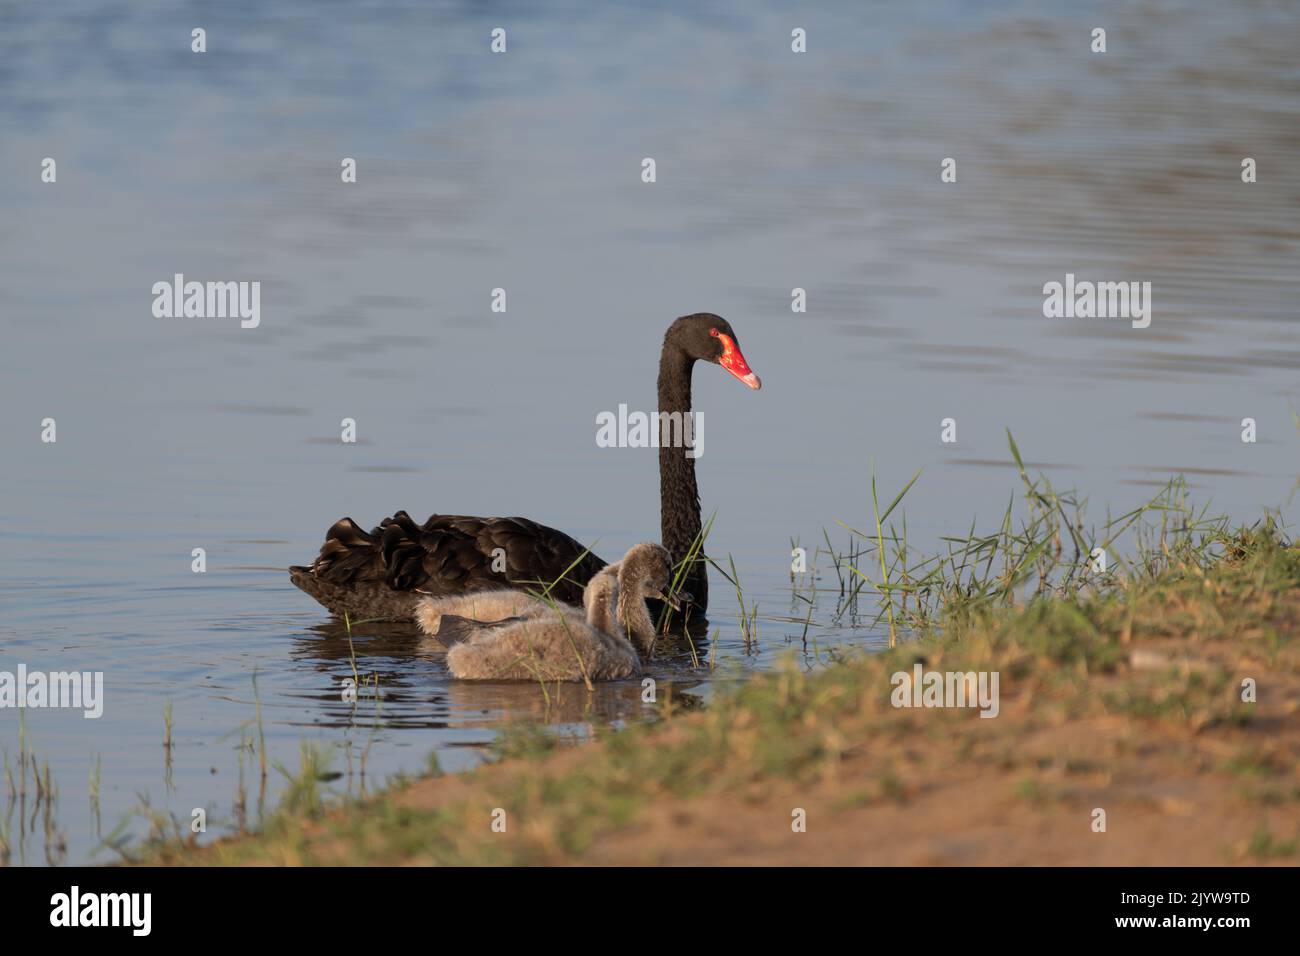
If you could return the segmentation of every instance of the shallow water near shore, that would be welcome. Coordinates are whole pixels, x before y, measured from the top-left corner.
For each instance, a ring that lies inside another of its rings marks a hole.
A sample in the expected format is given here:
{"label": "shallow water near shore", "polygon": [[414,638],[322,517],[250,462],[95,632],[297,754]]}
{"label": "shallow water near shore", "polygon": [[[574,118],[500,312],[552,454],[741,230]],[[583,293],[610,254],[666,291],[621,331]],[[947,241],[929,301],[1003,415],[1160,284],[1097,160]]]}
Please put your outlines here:
{"label": "shallow water near shore", "polygon": [[[650,671],[681,700],[704,707],[718,688],[791,655],[812,668],[838,647],[884,645],[870,617],[835,619],[838,581],[823,559],[813,620],[790,591],[790,544],[848,546],[837,520],[867,527],[872,462],[886,500],[923,467],[904,505],[917,548],[998,523],[1019,481],[1007,455],[1005,427],[1031,462],[1092,498],[1095,520],[1134,507],[1173,474],[1186,474],[1196,500],[1245,522],[1271,507],[1296,520],[1300,449],[1290,406],[1300,408],[1300,176],[1292,163],[1300,142],[1300,12],[1264,4],[937,4],[930,6],[638,10],[385,4],[331,8],[295,1],[188,9],[161,2],[0,11],[0,291],[0,669],[104,671],[106,712],[26,711],[20,733],[57,788],[56,844],[14,808],[6,832],[14,864],[114,859],[99,840],[129,817],[128,836],[147,833],[141,803],[186,821],[203,806],[214,834],[235,820],[242,742],[263,732],[271,759],[296,772],[303,740],[329,749],[338,792],[423,768],[431,752],[445,771],[474,766],[507,719],[539,720],[579,737],[595,725],[654,716],[636,684],[564,689],[548,703],[536,686],[460,684],[402,628],[359,626],[349,635],[289,582],[284,567],[312,559],[329,524],[345,514],[370,527],[394,511],[526,515],[573,534],[608,559],[659,532],[656,452],[595,446],[598,412],[652,408],[659,343],[672,317],[703,309],[727,316],[764,388],[753,393],[713,366],[696,368],[694,402],[707,421],[707,450],[698,463],[704,514],[718,513],[708,549],[724,568],[732,555],[759,633],[747,641],[734,591],[715,571],[702,668],[679,642]],[[1043,318],[1042,285],[1065,277],[1152,282],[1153,324]],[[173,277],[262,282],[262,322],[153,318],[151,286]],[[382,693],[342,700],[353,657]],[[20,715],[0,710],[0,746],[17,758]],[[249,823],[256,822],[258,760],[243,748]],[[1089,54],[1088,33],[1109,23],[1109,53]],[[487,53],[490,29],[511,31],[506,56]],[[790,54],[791,27],[808,29],[809,54]],[[188,52],[193,26],[208,28],[209,53]],[[358,159],[358,183],[339,183],[342,156]],[[263,799],[274,805],[285,779],[272,767]],[[939,183],[939,161],[958,159],[958,183]],[[58,184],[39,182],[44,156],[58,159]],[[1258,160],[1259,182],[1240,182],[1241,157]],[[957,419],[957,444],[940,443],[940,420]],[[790,312],[792,288],[807,289],[808,313]],[[357,420],[358,443],[338,441],[343,418]],[[1242,418],[1257,420],[1258,443],[1240,442]],[[508,289],[508,312],[489,311],[496,287]],[[657,159],[657,183],[639,180],[645,156]],[[206,549],[207,573],[191,573],[192,548]],[[44,418],[57,420],[57,443],[39,441]]]}

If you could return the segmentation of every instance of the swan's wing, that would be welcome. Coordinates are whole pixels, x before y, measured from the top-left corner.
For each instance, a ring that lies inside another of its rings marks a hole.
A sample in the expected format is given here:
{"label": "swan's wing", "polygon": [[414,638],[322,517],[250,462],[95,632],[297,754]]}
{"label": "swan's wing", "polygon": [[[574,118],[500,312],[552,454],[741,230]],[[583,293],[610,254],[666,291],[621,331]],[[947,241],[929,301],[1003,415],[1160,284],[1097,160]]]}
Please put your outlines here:
{"label": "swan's wing", "polygon": [[350,591],[370,586],[401,592],[415,591],[434,595],[455,594],[490,588],[535,586],[538,581],[548,585],[567,571],[567,576],[552,592],[557,599],[572,604],[581,604],[583,586],[605,563],[566,534],[524,518],[486,518],[451,515],[433,515],[422,525],[416,524],[406,512],[398,512],[368,533],[348,517],[332,525],[316,560],[309,568],[294,568],[294,583],[311,594],[317,581]]}
{"label": "swan's wing", "polygon": [[439,627],[434,637],[445,647],[450,647],[468,640],[475,636],[525,620],[524,616],[516,616],[493,622],[485,622],[452,614],[442,614]]}

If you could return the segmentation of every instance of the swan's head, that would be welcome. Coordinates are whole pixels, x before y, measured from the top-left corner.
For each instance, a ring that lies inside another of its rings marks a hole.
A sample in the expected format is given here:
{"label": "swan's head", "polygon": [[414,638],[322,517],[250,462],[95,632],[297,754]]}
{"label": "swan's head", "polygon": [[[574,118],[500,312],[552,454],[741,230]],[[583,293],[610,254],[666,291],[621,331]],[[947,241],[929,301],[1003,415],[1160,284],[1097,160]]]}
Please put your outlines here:
{"label": "swan's head", "polygon": [[720,316],[710,313],[698,313],[679,318],[670,326],[665,341],[675,346],[692,359],[710,362],[719,365],[749,387],[756,390],[762,387],[758,376],[751,371],[740,348],[737,336],[728,322]]}
{"label": "swan's head", "polygon": [[626,595],[634,595],[641,598],[663,601],[676,609],[680,608],[679,602],[666,593],[672,577],[673,562],[668,551],[657,543],[645,542],[632,547],[618,564],[617,576],[620,600]]}

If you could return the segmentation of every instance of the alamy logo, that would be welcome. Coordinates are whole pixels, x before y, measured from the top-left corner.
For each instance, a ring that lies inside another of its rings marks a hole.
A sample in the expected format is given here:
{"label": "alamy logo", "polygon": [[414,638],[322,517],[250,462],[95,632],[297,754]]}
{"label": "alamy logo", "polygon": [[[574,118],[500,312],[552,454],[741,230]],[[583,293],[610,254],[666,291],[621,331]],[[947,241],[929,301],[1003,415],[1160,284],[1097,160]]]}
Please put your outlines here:
{"label": "alamy logo", "polygon": [[51,905],[50,924],[55,927],[131,927],[135,936],[148,936],[151,931],[151,893],[93,893],[81,894],[78,886],[72,885],[70,893],[55,893],[50,900]]}
{"label": "alamy logo", "polygon": [[619,404],[617,414],[605,410],[596,415],[596,443],[598,447],[681,447],[686,449],[685,456],[696,460],[704,454],[704,425],[702,412],[661,412],[647,413],[639,411],[629,412],[627,404]]}
{"label": "alamy logo", "polygon": [[185,281],[183,274],[174,274],[173,282],[159,281],[152,286],[153,301],[152,314],[158,318],[241,318],[241,328],[257,328],[260,323],[260,281],[211,281],[204,283],[196,281]]}
{"label": "alamy logo", "polygon": [[1042,314],[1049,318],[1099,318],[1130,319],[1133,328],[1144,329],[1150,325],[1152,304],[1151,282],[1093,282],[1085,280],[1077,281],[1073,273],[1066,273],[1065,283],[1050,281],[1043,286],[1044,301]]}
{"label": "alamy logo", "polygon": [[20,662],[16,673],[0,669],[0,708],[60,708],[83,709],[83,716],[88,719],[97,719],[103,714],[103,672],[28,672],[26,665]]}
{"label": "alamy logo", "polygon": [[891,704],[896,708],[979,707],[981,718],[995,718],[1000,711],[999,696],[999,672],[924,672],[921,663],[917,662],[911,673],[904,671],[895,672],[891,678]]}

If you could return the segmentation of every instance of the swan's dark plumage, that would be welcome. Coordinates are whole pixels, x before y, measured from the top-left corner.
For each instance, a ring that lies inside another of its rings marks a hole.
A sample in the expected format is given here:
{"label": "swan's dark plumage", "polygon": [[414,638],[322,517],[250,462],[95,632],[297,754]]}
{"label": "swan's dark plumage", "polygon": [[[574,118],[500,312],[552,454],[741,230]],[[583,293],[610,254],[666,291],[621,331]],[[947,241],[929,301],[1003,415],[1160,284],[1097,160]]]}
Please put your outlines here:
{"label": "swan's dark plumage", "polygon": [[[555,581],[573,565],[552,593],[560,601],[579,606],[586,583],[607,564],[568,535],[525,518],[485,518],[436,514],[419,526],[404,512],[398,512],[368,533],[347,517],[332,526],[316,561],[309,567],[290,567],[291,581],[339,617],[347,613],[354,620],[412,621],[416,603],[425,595],[441,596],[506,587],[526,588]],[[658,379],[658,412],[691,413],[691,376],[696,361],[715,363],[754,390],[760,387],[758,377],[749,370],[733,329],[725,319],[711,313],[698,313],[675,319],[664,336]],[[695,476],[695,461],[682,447],[659,448],[662,543],[677,564],[685,560],[701,530],[699,494]],[[707,609],[707,579],[704,560],[700,556],[686,573],[682,587],[693,596],[691,603],[700,614]],[[492,571],[493,551],[502,548],[506,563],[504,571]]]}
{"label": "swan's dark plumage", "polygon": [[[338,521],[329,530],[319,555],[311,567],[290,567],[292,582],[337,615],[346,613],[356,620],[410,620],[418,598],[516,586],[523,588],[553,582],[572,564],[573,568],[550,593],[563,602],[580,606],[585,583],[607,563],[566,534],[525,518],[433,515],[421,526],[401,510],[367,533],[349,517]],[[503,550],[504,571],[493,571],[494,551]]]}

